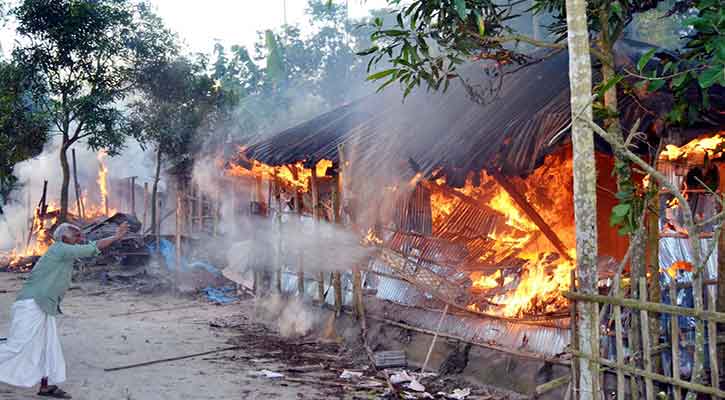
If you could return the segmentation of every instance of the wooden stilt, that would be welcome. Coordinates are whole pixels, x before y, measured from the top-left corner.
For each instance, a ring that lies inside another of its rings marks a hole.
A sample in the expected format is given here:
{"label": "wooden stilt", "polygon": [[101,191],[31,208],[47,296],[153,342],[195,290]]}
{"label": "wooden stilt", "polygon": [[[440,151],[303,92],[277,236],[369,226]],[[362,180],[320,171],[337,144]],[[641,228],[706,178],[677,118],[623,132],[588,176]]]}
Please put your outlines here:
{"label": "wooden stilt", "polygon": [[[623,335],[622,312],[621,306],[616,305],[613,306],[615,329],[616,360],[618,364],[624,364],[624,352]],[[622,370],[617,370],[617,400],[625,400],[625,376]],[[621,292],[621,276],[617,275],[618,282],[615,283],[617,289],[614,296],[620,296]]]}
{"label": "wooden stilt", "polygon": [[[722,364],[725,360],[719,361],[718,358],[717,342],[718,344],[717,327],[717,323],[711,320],[707,322],[708,336],[708,344],[709,362],[711,375],[710,377],[712,386],[719,389],[719,372]],[[716,311],[716,301],[708,289],[705,292],[708,299],[708,307],[710,311]]]}
{"label": "wooden stilt", "polygon": [[[725,313],[725,232],[722,232],[719,236],[717,253],[718,263],[717,278],[719,282],[717,286],[716,312]],[[725,346],[720,346],[719,351],[719,359],[725,364]]]}
{"label": "wooden stilt", "polygon": [[148,215],[148,211],[150,195],[149,190],[148,182],[144,182],[144,197],[143,208],[142,227],[142,231],[144,231],[148,225],[147,219]]}
{"label": "wooden stilt", "polygon": [[[316,238],[319,240],[319,225],[321,217],[321,212],[319,190],[319,183],[317,173],[316,165],[312,164],[311,168],[310,187],[310,191],[312,199],[312,211],[315,229],[314,229]],[[324,271],[319,271],[317,277],[318,299],[321,305],[325,303],[324,275]]]}
{"label": "wooden stilt", "polygon": [[175,289],[178,293],[179,287],[179,277],[182,264],[181,260],[182,254],[181,241],[183,216],[182,213],[183,194],[181,186],[177,184],[176,199],[176,233],[175,231],[176,250],[175,254],[176,258],[174,278]]}
{"label": "wooden stilt", "polygon": [[531,204],[527,201],[525,196],[521,194],[511,180],[502,176],[500,172],[492,168],[486,172],[494,178],[499,185],[507,192],[516,203],[536,225],[559,253],[563,257],[572,262],[572,259],[568,252],[569,249],[564,245],[556,234]]}
{"label": "wooden stilt", "polygon": [[129,178],[130,180],[130,210],[132,215],[137,216],[136,212],[135,193],[135,186],[136,176],[134,176]]}
{"label": "wooden stilt", "polygon": [[[649,302],[661,302],[661,292],[659,280],[659,197],[658,194],[650,201],[647,216],[647,249],[646,253],[648,277],[649,277],[648,286]],[[653,313],[650,317],[650,343],[653,345],[658,345],[660,341],[660,331],[659,314]],[[653,372],[662,373],[662,365],[660,356],[653,359]]]}
{"label": "wooden stilt", "polygon": [[[575,300],[570,300],[570,347],[578,351],[579,347],[577,323],[577,305]],[[572,374],[571,399],[574,400],[578,399],[579,384],[580,384],[578,375],[579,369],[579,361],[576,357],[572,357],[571,374]],[[576,292],[576,277],[575,272],[573,269],[570,274],[570,289],[572,292]]]}
{"label": "wooden stilt", "polygon": [[72,150],[73,174],[74,184],[76,199],[77,215],[79,219],[84,219],[83,211],[81,203],[82,201],[82,195],[80,187],[78,180],[77,171],[77,165],[75,147]]}
{"label": "wooden stilt", "polygon": [[204,194],[199,185],[197,185],[196,190],[196,202],[197,224],[198,222],[197,228],[197,232],[200,234],[204,232],[204,220],[203,216],[204,198]]}
{"label": "wooden stilt", "polygon": [[[304,298],[305,291],[304,264],[304,255],[301,249],[298,254],[298,266],[297,277],[298,295],[300,298]],[[298,223],[302,224],[302,219],[303,209],[302,202],[303,196],[301,192],[297,191],[296,193],[295,204],[296,209],[299,219]]]}
{"label": "wooden stilt", "polygon": [[[644,370],[649,373],[653,372],[650,341],[651,338],[649,330],[649,318],[647,310],[642,309],[640,312],[640,320],[641,320],[643,360]],[[647,400],[654,400],[655,396],[654,390],[653,379],[645,377],[645,394]],[[647,301],[647,283],[645,278],[640,278],[639,282],[640,296],[640,301],[643,303]]]}
{"label": "wooden stilt", "polygon": [[[670,315],[670,325],[672,365],[672,377],[675,379],[680,379],[680,367],[679,344],[679,323],[677,315]],[[677,306],[677,290],[674,278],[669,287],[670,300],[672,306]],[[680,386],[673,386],[673,396],[674,400],[681,400],[682,396]]]}
{"label": "wooden stilt", "polygon": [[277,240],[275,248],[276,287],[277,293],[282,294],[282,269],[283,265],[282,252],[283,231],[282,217],[283,205],[282,205],[280,185],[279,179],[277,176],[277,170],[275,167],[272,185],[273,183],[273,193],[276,203],[275,223],[277,231]]}
{"label": "wooden stilt", "polygon": [[[337,182],[332,186],[331,197],[332,195],[333,217],[333,222],[337,225],[341,224],[341,202],[340,197],[341,175],[337,174]],[[334,290],[334,305],[336,316],[340,317],[343,304],[343,297],[341,275],[340,271],[333,272],[332,283]]]}

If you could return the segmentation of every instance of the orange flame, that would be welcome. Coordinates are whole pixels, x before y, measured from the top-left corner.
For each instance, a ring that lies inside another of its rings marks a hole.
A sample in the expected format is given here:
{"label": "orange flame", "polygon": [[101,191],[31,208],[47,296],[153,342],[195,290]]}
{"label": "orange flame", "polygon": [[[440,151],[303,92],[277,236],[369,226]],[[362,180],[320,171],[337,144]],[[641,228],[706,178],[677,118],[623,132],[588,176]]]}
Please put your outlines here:
{"label": "orange flame", "polygon": [[101,195],[101,209],[104,210],[105,215],[109,215],[108,194],[108,170],[105,164],[105,157],[108,155],[103,151],[99,151],[97,157],[99,162],[99,166],[97,182],[98,183]]}
{"label": "orange flame", "polygon": [[[226,175],[236,177],[260,177],[271,179],[276,176],[282,183],[287,185],[300,191],[307,192],[309,189],[309,185],[312,174],[311,168],[305,168],[303,162],[298,162],[290,166],[288,165],[279,167],[275,167],[253,160],[252,163],[252,169],[250,170],[239,165],[230,165],[226,170]],[[322,177],[326,175],[328,169],[334,164],[330,160],[322,159],[315,165],[317,177]]]}
{"label": "orange flame", "polygon": [[714,159],[722,157],[725,149],[725,132],[720,132],[712,136],[695,139],[684,145],[679,147],[674,145],[667,145],[660,155],[660,160],[677,161],[693,158],[698,159],[703,158],[706,154],[709,159]]}

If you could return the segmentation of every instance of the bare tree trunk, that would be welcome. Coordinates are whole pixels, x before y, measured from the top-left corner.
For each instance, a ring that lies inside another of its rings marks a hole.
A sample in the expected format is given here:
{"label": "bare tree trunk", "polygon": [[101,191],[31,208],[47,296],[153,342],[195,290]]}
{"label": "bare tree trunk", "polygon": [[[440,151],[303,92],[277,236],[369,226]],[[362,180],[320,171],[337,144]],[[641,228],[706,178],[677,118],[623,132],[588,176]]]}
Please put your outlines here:
{"label": "bare tree trunk", "polygon": [[158,231],[158,227],[155,221],[157,221],[157,213],[161,211],[157,209],[158,201],[157,202],[158,191],[158,186],[160,179],[160,175],[162,159],[162,153],[159,147],[157,151],[157,160],[156,167],[152,189],[151,202],[151,218],[153,229],[152,234],[155,235],[161,234]]}
{"label": "bare tree trunk", "polygon": [[[593,131],[586,121],[591,120],[593,116],[591,102],[592,75],[586,9],[587,5],[586,0],[566,0],[568,35],[569,73],[571,96],[573,160],[574,182],[574,204],[576,231],[577,271],[580,292],[595,293],[597,274],[596,187],[596,176]],[[599,357],[597,338],[598,328],[594,305],[581,302],[579,306],[579,341],[582,352]],[[599,390],[598,365],[593,361],[581,360],[580,365],[580,399],[587,400],[598,398]]]}
{"label": "bare tree trunk", "polygon": [[67,151],[69,146],[68,140],[64,139],[60,149],[60,160],[62,172],[62,178],[60,200],[60,212],[59,221],[67,221],[69,195],[70,171],[70,167],[67,155]]}

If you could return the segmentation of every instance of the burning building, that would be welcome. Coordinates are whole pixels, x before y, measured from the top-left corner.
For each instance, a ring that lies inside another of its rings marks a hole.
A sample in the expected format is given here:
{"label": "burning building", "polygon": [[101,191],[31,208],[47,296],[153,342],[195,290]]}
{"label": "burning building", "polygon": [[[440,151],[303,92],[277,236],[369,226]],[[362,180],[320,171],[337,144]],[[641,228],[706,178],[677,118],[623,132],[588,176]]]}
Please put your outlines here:
{"label": "burning building", "polygon": [[[368,262],[354,266],[364,271],[365,285],[377,298],[422,311],[405,313],[410,322],[433,330],[438,317],[422,310],[447,306],[453,311],[443,321],[446,330],[469,339],[553,357],[562,353],[569,340],[568,303],[561,293],[569,288],[576,255],[573,218],[571,149],[566,132],[570,119],[567,54],[559,53],[512,75],[480,65],[466,69],[462,84],[454,83],[445,94],[414,93],[403,102],[398,92],[390,91],[351,103],[241,149],[239,159],[228,168],[228,175],[245,177],[257,187],[255,201],[267,199],[269,214],[296,212],[332,222],[342,221],[357,230],[365,243],[380,249]],[[612,155],[605,144],[597,143],[599,262],[601,280],[613,276],[615,261],[623,258],[628,246],[627,239],[608,223],[611,209],[617,204]],[[626,130],[640,120],[640,129],[654,136],[666,134],[661,130],[664,113],[656,99],[637,98],[632,94],[620,97],[621,121]],[[294,258],[282,261],[291,281],[298,280]],[[306,275],[314,286],[323,281],[313,275]],[[637,49],[628,49],[635,60]]]}

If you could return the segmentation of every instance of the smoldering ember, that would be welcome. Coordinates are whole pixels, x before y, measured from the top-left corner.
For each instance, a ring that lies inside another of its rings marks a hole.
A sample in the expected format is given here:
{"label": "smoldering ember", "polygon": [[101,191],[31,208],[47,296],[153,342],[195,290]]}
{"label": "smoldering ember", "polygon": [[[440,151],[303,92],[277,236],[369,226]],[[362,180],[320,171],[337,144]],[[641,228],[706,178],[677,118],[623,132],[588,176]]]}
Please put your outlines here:
{"label": "smoldering ember", "polygon": [[531,0],[503,3],[486,0],[288,1],[248,4],[120,0],[1,1],[4,53],[0,65],[0,398],[152,399],[725,399],[725,235],[721,233],[725,212],[725,23],[723,3],[704,0],[621,2]]}

